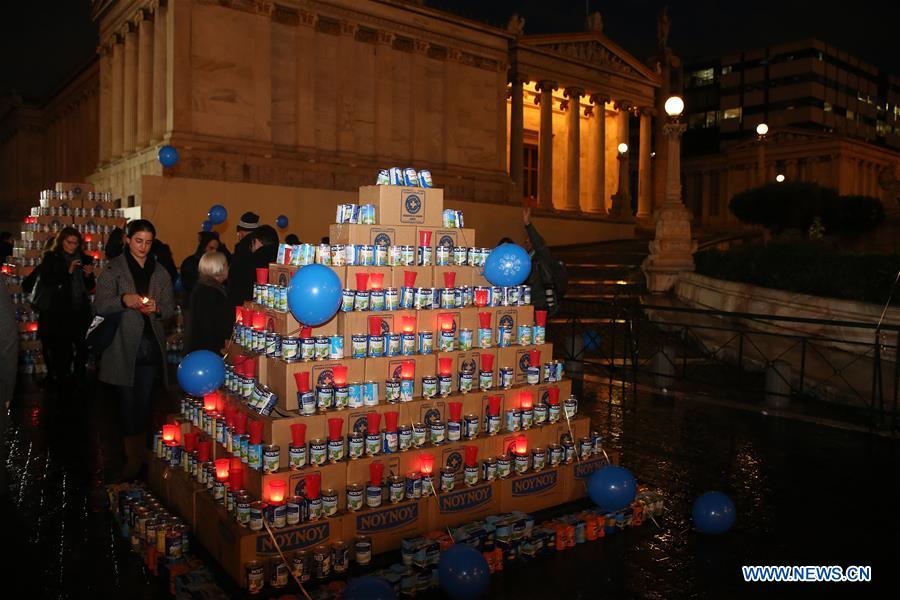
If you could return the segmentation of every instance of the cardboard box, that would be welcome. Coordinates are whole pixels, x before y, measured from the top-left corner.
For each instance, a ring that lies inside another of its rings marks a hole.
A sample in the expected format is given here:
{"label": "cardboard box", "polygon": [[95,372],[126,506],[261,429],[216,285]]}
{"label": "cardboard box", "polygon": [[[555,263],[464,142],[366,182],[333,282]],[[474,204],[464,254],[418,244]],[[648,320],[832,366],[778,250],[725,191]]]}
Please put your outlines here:
{"label": "cardboard box", "polygon": [[541,354],[540,358],[542,364],[548,362],[552,359],[552,344],[544,344],[537,346],[511,346],[499,349],[499,366],[496,368],[505,367],[510,367],[514,369],[514,375],[513,379],[515,386],[526,383],[527,369],[530,365],[530,359],[529,352],[532,350],[540,350]]}
{"label": "cardboard box", "polygon": [[266,474],[259,470],[251,470],[245,469],[245,488],[253,497],[267,500],[268,489],[269,483],[273,480],[282,480],[286,482],[286,496],[301,495],[305,492],[306,478],[312,474],[318,473],[321,478],[321,490],[334,489],[338,494],[338,504],[339,510],[344,510],[346,501],[345,494],[347,471],[347,462],[332,464],[327,464],[320,467],[308,467],[298,471],[292,471],[287,468],[282,468],[278,473]]}
{"label": "cardboard box", "polygon": [[331,244],[350,244],[400,246],[416,246],[416,228],[411,225],[396,225],[392,226],[351,224],[330,224],[329,231]]}
{"label": "cardboard box", "polygon": [[434,287],[434,278],[433,273],[434,267],[430,266],[416,267],[411,267],[400,266],[396,267],[392,267],[392,276],[391,287],[397,288],[398,290],[404,286],[405,271],[411,271],[416,273],[415,287]]}
{"label": "cardboard box", "polygon": [[188,525],[193,527],[196,522],[196,496],[199,494],[206,494],[205,486],[201,486],[191,477],[181,469],[171,469],[169,478],[170,486],[169,505],[175,513],[179,515]]}
{"label": "cardboard box", "polygon": [[488,482],[484,481],[474,486],[457,485],[453,492],[440,493],[435,501],[428,503],[428,521],[431,529],[443,529],[482,519],[490,515],[500,513],[500,481]]}
{"label": "cardboard box", "polygon": [[162,459],[158,459],[155,455],[149,455],[147,462],[148,466],[147,481],[151,489],[158,498],[164,503],[168,505],[170,498],[170,482],[168,475],[170,468]]}
{"label": "cardboard box", "polygon": [[462,266],[433,266],[433,287],[445,287],[445,273],[450,272],[455,273],[455,278],[454,287],[458,287],[473,286],[473,276],[476,270],[474,267]]}
{"label": "cardboard box", "polygon": [[[302,268],[301,266],[284,265],[276,263],[269,263],[269,283],[275,285],[286,287],[290,284],[291,278],[296,271]],[[330,267],[338,277],[341,283],[341,287],[344,288],[346,284],[346,267]]]}
{"label": "cardboard box", "polygon": [[399,548],[404,538],[422,534],[430,529],[428,521],[428,504],[435,501],[431,498],[427,497],[417,500],[409,500],[396,504],[386,504],[376,509],[370,509],[348,514],[343,517],[343,535],[345,540],[351,540],[357,535],[365,535],[371,537],[373,554],[378,554]]}
{"label": "cardboard box", "polygon": [[472,285],[478,287],[491,286],[491,283],[487,281],[483,274],[483,267],[472,267]]}
{"label": "cardboard box", "polygon": [[[222,508],[216,505],[210,494],[198,494],[197,499],[197,522],[194,528],[195,537],[238,585],[245,586],[245,564],[252,560],[270,560],[278,556],[278,550],[266,530],[255,532],[241,526]],[[337,517],[302,523],[298,525],[272,530],[282,552],[289,553],[342,539],[343,518]]]}
{"label": "cardboard box", "polygon": [[331,381],[333,366],[338,365],[347,366],[347,383],[365,381],[365,359],[346,359],[329,361],[286,362],[282,360],[269,360],[266,367],[268,377],[267,386],[278,395],[278,406],[284,410],[297,411],[297,388],[294,374],[305,371],[310,372],[310,387]]}
{"label": "cardboard box", "polygon": [[376,222],[381,225],[405,225],[439,227],[442,222],[443,200],[443,189],[437,188],[423,188],[399,186],[377,185],[379,186],[363,186],[359,188],[359,204],[374,204],[376,208]]}
{"label": "cardboard box", "polygon": [[[519,325],[534,325],[533,306],[521,306],[519,307],[494,307],[493,314],[492,323],[495,330],[502,325],[512,328],[514,344],[517,334],[517,329]],[[496,339],[496,332],[494,338]]]}
{"label": "cardboard box", "polygon": [[[263,310],[266,314],[266,329],[277,333],[283,337],[295,337],[299,336],[301,331],[304,326],[297,321],[290,312],[283,312],[268,308],[264,308],[258,305],[254,305],[256,310]],[[331,320],[319,326],[312,328],[312,336],[324,336],[337,335],[338,326],[337,313]]]}
{"label": "cardboard box", "polygon": [[352,356],[352,337],[354,334],[369,335],[369,318],[379,318],[381,322],[381,329],[382,333],[391,332],[400,332],[404,317],[416,319],[416,311],[408,311],[375,311],[353,312],[339,312],[337,316],[337,333],[344,336],[344,345],[345,356]]}
{"label": "cardboard box", "polygon": [[436,356],[436,367],[440,369],[440,358],[451,358],[451,369],[452,381],[451,388],[452,392],[458,392],[459,388],[458,374],[462,370],[473,373],[473,394],[478,389],[478,371],[480,370],[481,358],[481,353],[487,353],[495,356],[494,362],[495,384],[497,380],[497,374],[499,370],[498,360],[499,349],[492,348],[483,350],[477,348],[472,350],[463,352],[459,351],[453,352],[439,352]]}
{"label": "cardboard box", "polygon": [[463,313],[473,313],[472,308],[465,308],[461,309],[441,309],[423,310],[417,311],[417,332],[430,331],[434,337],[434,347],[436,351],[440,347],[439,338],[441,330],[445,323],[449,323],[451,326],[450,330],[457,339],[457,348],[458,342],[459,330],[463,328]]}
{"label": "cardboard box", "polygon": [[95,189],[93,184],[85,182],[55,182],[55,192],[68,192],[70,196],[77,198],[86,197],[88,192],[93,192]]}
{"label": "cardboard box", "polygon": [[385,357],[365,359],[365,380],[370,381],[375,381],[379,383],[379,391],[382,395],[380,402],[384,402],[384,389],[385,381],[392,378],[401,379],[401,370],[404,363],[411,361],[415,362],[414,371],[414,397],[418,398],[422,396],[422,375],[432,375],[436,373],[434,355],[415,355],[411,356]]}
{"label": "cardboard box", "polygon": [[406,452],[405,453],[380,455],[372,457],[366,457],[356,460],[347,462],[346,485],[357,484],[364,486],[370,481],[370,463],[377,462],[384,464],[384,475],[385,479],[392,475],[404,476],[406,473],[416,469],[405,466],[401,462],[410,457],[414,453]]}
{"label": "cardboard box", "polygon": [[438,246],[442,246],[450,248],[457,247],[475,247],[475,230],[467,228],[445,228],[431,227],[427,226],[422,226],[416,227],[415,240],[415,245],[419,246],[420,234],[423,231],[431,231],[431,244],[432,250]]}
{"label": "cardboard box", "polygon": [[499,482],[501,491],[500,510],[504,512],[514,511],[531,512],[560,504],[565,497],[567,476],[565,467],[549,468],[536,472],[529,472],[522,475],[514,475]]}

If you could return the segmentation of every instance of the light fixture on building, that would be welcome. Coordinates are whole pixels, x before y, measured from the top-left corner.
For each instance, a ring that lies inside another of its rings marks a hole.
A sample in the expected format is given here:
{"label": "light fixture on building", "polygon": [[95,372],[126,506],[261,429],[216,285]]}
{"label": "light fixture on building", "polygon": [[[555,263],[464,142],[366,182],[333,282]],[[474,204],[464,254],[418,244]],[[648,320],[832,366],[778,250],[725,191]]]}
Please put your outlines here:
{"label": "light fixture on building", "polygon": [[628,144],[623,142],[618,144],[617,149],[619,154],[622,155],[626,154],[628,150]]}
{"label": "light fixture on building", "polygon": [[780,183],[785,181],[785,175],[780,173],[776,175],[776,182]]}
{"label": "light fixture on building", "polygon": [[682,114],[684,109],[684,102],[682,98],[678,96],[671,96],[665,101],[664,108],[669,117],[676,118]]}
{"label": "light fixture on building", "polygon": [[770,129],[766,123],[761,123],[756,126],[756,132],[760,138],[765,137]]}

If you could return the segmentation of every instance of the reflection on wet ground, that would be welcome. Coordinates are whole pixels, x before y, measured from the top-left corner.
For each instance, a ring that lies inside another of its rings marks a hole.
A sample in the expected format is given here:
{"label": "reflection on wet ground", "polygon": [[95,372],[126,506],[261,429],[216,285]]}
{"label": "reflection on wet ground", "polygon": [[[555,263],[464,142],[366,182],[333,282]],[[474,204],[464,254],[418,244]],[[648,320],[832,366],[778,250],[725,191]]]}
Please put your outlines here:
{"label": "reflection on wet ground", "polygon": [[[773,593],[886,593],[900,583],[893,562],[893,544],[900,527],[900,519],[893,505],[898,493],[898,443],[889,440],[669,397],[646,395],[622,403],[618,386],[611,402],[604,385],[588,388],[580,410],[590,412],[593,425],[641,482],[663,490],[668,503],[658,527],[651,523],[537,562],[515,564],[493,579],[490,597],[507,598],[725,598]],[[97,392],[53,394],[34,391],[19,394],[13,407],[7,440],[11,499],[3,504],[4,538],[13,555],[2,563],[12,572],[4,579],[7,589],[21,585],[30,597],[65,598],[164,597],[166,587],[147,573],[114,532],[104,501],[102,482],[117,466],[114,405]],[[762,586],[741,583],[741,564],[838,565],[872,565],[873,584]],[[719,538],[706,538],[690,531],[690,505],[697,495],[712,488],[727,492],[736,503],[739,517],[733,532]],[[223,578],[223,589],[234,591]]]}

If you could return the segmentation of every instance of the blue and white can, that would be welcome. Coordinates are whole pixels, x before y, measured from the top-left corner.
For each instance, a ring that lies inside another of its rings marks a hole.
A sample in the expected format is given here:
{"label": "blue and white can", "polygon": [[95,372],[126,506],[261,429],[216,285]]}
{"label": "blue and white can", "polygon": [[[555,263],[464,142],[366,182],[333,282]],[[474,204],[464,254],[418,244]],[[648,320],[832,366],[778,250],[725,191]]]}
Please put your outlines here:
{"label": "blue and white can", "polygon": [[280,356],[282,343],[281,337],[279,334],[272,332],[268,332],[266,336],[266,357],[276,358]]}
{"label": "blue and white can", "polygon": [[375,358],[384,356],[385,346],[385,339],[383,335],[370,335],[368,338],[368,351],[367,356],[371,358]]}
{"label": "blue and white can", "polygon": [[385,290],[371,290],[369,293],[369,310],[376,311],[381,311],[385,310]]}
{"label": "blue and white can", "polygon": [[503,288],[503,305],[512,307],[518,305],[519,293],[519,286],[509,286]]}
{"label": "blue and white can", "polygon": [[355,304],[355,298],[356,294],[355,290],[349,289],[343,289],[342,292],[342,297],[341,312],[350,312],[354,310]]}
{"label": "blue and white can", "polygon": [[532,301],[531,294],[532,294],[532,290],[530,285],[522,285],[520,287],[519,306],[531,305]]}
{"label": "blue and white can", "polygon": [[441,330],[439,337],[439,347],[441,352],[454,352],[456,345],[456,338],[454,332]]}
{"label": "blue and white can", "polygon": [[451,258],[452,254],[451,249],[445,246],[436,246],[434,254],[434,262],[435,266],[449,266],[451,263]]}
{"label": "blue and white can", "polygon": [[391,167],[389,170],[390,185],[397,185],[401,186],[406,185],[404,176],[403,172],[400,168],[396,167]]}
{"label": "blue and white can", "polygon": [[358,259],[358,263],[362,266],[374,266],[374,246],[370,245],[360,245],[358,250],[359,254]]}
{"label": "blue and white can", "polygon": [[503,288],[498,286],[492,286],[490,296],[491,306],[496,307],[502,306],[504,297]]}
{"label": "blue and white can", "polygon": [[379,266],[381,267],[388,266],[388,246],[380,244],[376,244],[374,247],[374,266]]}
{"label": "blue and white can", "polygon": [[385,336],[385,356],[392,357],[400,356],[401,352],[401,345],[400,334],[394,333],[387,333]]}
{"label": "blue and white can", "polygon": [[368,350],[368,336],[364,334],[353,334],[351,337],[351,357],[357,359],[362,358],[366,358]]}
{"label": "blue and white can", "polygon": [[501,367],[499,370],[499,382],[501,389],[508,389],[512,387],[514,380],[514,368],[510,367]]}
{"label": "blue and white can", "polygon": [[544,326],[534,325],[532,332],[532,340],[535,345],[541,345],[545,343],[546,339],[546,330]]}
{"label": "blue and white can", "polygon": [[398,428],[398,443],[399,451],[404,451],[408,450],[412,447],[413,431],[412,426],[408,425],[400,425]]}
{"label": "blue and white can", "polygon": [[386,403],[398,403],[400,399],[400,391],[401,385],[399,380],[395,379],[389,379],[385,381],[385,399]]}
{"label": "blue and white can", "polygon": [[460,329],[459,334],[459,347],[460,351],[467,351],[472,350],[473,346],[473,330],[466,328],[464,329]]}
{"label": "blue and white can", "polygon": [[414,333],[405,333],[400,333],[401,355],[406,356],[414,355],[417,349],[416,334]]}
{"label": "blue and white can", "polygon": [[368,381],[362,386],[363,403],[365,407],[378,406],[380,397],[379,390],[379,386],[378,382],[372,381]]}
{"label": "blue and white can", "polygon": [[314,336],[309,338],[300,338],[300,359],[307,361],[315,360],[316,356],[316,342]]}
{"label": "blue and white can", "polygon": [[428,170],[420,170],[418,173],[418,182],[420,187],[427,188],[432,188],[433,184],[431,172]]}
{"label": "blue and white can", "polygon": [[489,371],[479,370],[479,388],[484,391],[490,390],[493,387],[494,371]]}
{"label": "blue and white can", "polygon": [[349,386],[347,403],[347,407],[351,409],[360,408],[363,406],[362,391],[362,384],[358,383],[351,383]]}
{"label": "blue and white can", "polygon": [[418,333],[418,353],[424,355],[429,355],[433,353],[433,333],[430,331],[422,331]]}
{"label": "blue and white can", "polygon": [[414,266],[416,259],[416,251],[414,246],[410,245],[401,245],[400,260],[400,266]]}
{"label": "blue and white can", "polygon": [[334,398],[334,388],[331,386],[320,386],[316,385],[316,406],[317,410],[322,411],[328,410],[333,406]]}
{"label": "blue and white can", "polygon": [[369,309],[370,292],[367,290],[356,290],[354,296],[354,311],[368,311]]}
{"label": "blue and white can", "polygon": [[339,360],[344,358],[344,337],[340,335],[331,335],[329,338],[329,360]]}
{"label": "blue and white can", "polygon": [[438,394],[443,397],[449,396],[452,391],[452,375],[438,375]]}
{"label": "blue and white can", "polygon": [[399,452],[399,436],[398,431],[387,431],[383,433],[383,453],[395,453]]}
{"label": "blue and white can", "polygon": [[377,177],[376,181],[376,185],[390,185],[390,175],[389,170],[385,169],[381,169]]}
{"label": "blue and white can", "polygon": [[474,378],[472,373],[464,372],[460,372],[458,378],[458,388],[461,393],[467,393],[471,391],[473,387]]}
{"label": "blue and white can", "polygon": [[418,173],[413,167],[408,167],[403,170],[404,180],[404,185],[409,186],[413,186],[418,187],[419,185]]}
{"label": "blue and white can", "polygon": [[327,360],[329,355],[330,347],[330,338],[327,336],[315,336],[315,356],[316,360]]}
{"label": "blue and white can", "polygon": [[383,443],[381,432],[368,432],[365,437],[365,453],[369,456],[375,456],[381,453]]}
{"label": "blue and white can", "polygon": [[304,468],[307,464],[307,449],[306,445],[296,446],[291,444],[288,451],[290,468],[293,470],[298,470]]}
{"label": "blue and white can", "polygon": [[365,452],[365,436],[359,432],[351,432],[348,436],[348,458],[352,460],[361,458]]}
{"label": "blue and white can", "polygon": [[386,288],[384,291],[385,296],[384,305],[384,310],[389,311],[399,310],[399,294],[397,288]]}
{"label": "blue and white can", "polygon": [[344,262],[346,266],[356,266],[360,264],[359,259],[359,246],[351,244],[347,244],[344,248]]}
{"label": "blue and white can", "polygon": [[524,325],[519,325],[517,333],[517,344],[523,346],[532,345],[532,327],[526,324]]}
{"label": "blue and white can", "polygon": [[492,347],[492,329],[488,328],[478,328],[478,347],[484,349]]}
{"label": "blue and white can", "polygon": [[415,308],[415,298],[416,288],[406,287],[402,287],[400,290],[400,298],[399,302],[402,309],[411,309]]}
{"label": "blue and white can", "polygon": [[400,402],[409,402],[413,400],[414,394],[414,380],[405,378],[400,380]]}
{"label": "blue and white can", "polygon": [[376,212],[374,204],[365,204],[360,206],[359,211],[359,219],[361,224],[368,225],[374,225],[376,220]]}
{"label": "blue and white can", "polygon": [[536,385],[540,383],[541,379],[541,370],[540,366],[531,365],[527,367],[526,374],[526,382],[530,385]]}
{"label": "blue and white can", "polygon": [[426,375],[422,377],[422,396],[425,398],[431,398],[437,395],[438,391],[438,380],[436,376],[432,375]]}
{"label": "blue and white can", "polygon": [[445,309],[452,309],[456,308],[455,292],[454,288],[440,288],[440,308]]}
{"label": "blue and white can", "polygon": [[502,348],[510,346],[512,342],[512,327],[507,327],[502,326],[498,327],[497,346]]}
{"label": "blue and white can", "polygon": [[467,248],[463,247],[454,247],[452,250],[452,264],[456,266],[466,266],[468,262],[468,255]]}
{"label": "blue and white can", "polygon": [[433,264],[433,248],[429,246],[417,246],[417,266],[429,266]]}
{"label": "blue and white can", "polygon": [[340,410],[348,408],[349,402],[350,386],[346,385],[342,385],[334,387],[334,401],[333,405],[335,409]]}

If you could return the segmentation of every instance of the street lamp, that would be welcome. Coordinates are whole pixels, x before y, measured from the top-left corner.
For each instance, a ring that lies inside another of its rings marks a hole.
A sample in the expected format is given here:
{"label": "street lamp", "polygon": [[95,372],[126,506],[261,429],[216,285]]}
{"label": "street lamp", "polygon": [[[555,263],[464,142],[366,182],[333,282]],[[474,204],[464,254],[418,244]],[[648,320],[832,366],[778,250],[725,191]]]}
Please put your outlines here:
{"label": "street lamp", "polygon": [[628,144],[623,142],[618,144],[617,148],[619,155],[623,155],[627,153],[628,149]]}
{"label": "street lamp", "polygon": [[780,183],[785,181],[785,175],[780,173],[776,175],[776,182]]}
{"label": "street lamp", "polygon": [[673,119],[677,118],[683,113],[684,107],[684,100],[678,96],[669,97],[664,104],[664,108],[668,116]]}
{"label": "street lamp", "polygon": [[664,104],[664,108],[670,121],[663,126],[663,130],[668,139],[667,151],[667,168],[665,192],[665,203],[681,204],[680,161],[680,138],[686,129],[686,125],[682,123],[680,117],[684,110],[684,100],[678,96],[673,96],[668,98]]}
{"label": "street lamp", "polygon": [[758,147],[757,153],[758,185],[763,185],[765,182],[765,144],[767,140],[767,135],[769,131],[769,126],[765,123],[759,123],[756,128]]}

